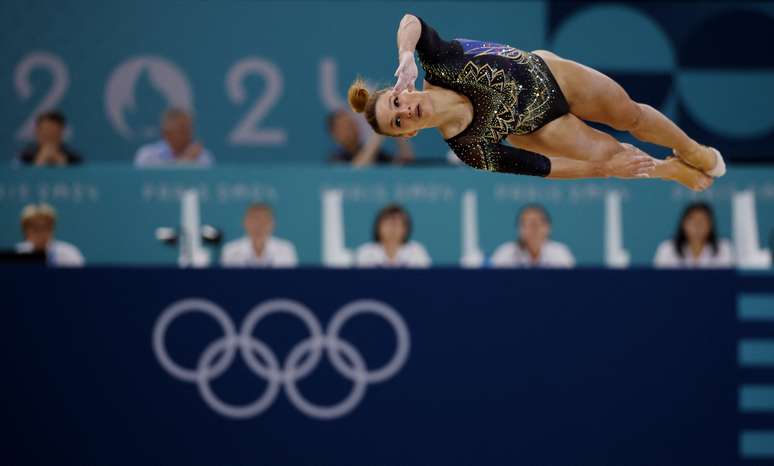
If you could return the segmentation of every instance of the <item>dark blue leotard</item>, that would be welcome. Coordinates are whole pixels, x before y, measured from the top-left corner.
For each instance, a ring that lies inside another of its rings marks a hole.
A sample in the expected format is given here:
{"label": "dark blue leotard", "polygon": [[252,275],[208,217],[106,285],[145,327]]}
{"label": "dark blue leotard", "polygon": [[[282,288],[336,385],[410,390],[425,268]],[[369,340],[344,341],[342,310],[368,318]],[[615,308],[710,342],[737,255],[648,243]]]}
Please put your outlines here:
{"label": "dark blue leotard", "polygon": [[478,169],[538,176],[548,176],[552,164],[546,156],[500,144],[508,134],[529,134],[555,119],[569,112],[569,106],[558,84],[545,63],[538,55],[501,44],[464,39],[443,40],[436,31],[420,18],[422,32],[416,48],[421,63],[426,73],[425,78],[431,84],[452,90],[468,97],[473,105],[474,115],[472,122],[462,132],[446,141],[461,160]]}

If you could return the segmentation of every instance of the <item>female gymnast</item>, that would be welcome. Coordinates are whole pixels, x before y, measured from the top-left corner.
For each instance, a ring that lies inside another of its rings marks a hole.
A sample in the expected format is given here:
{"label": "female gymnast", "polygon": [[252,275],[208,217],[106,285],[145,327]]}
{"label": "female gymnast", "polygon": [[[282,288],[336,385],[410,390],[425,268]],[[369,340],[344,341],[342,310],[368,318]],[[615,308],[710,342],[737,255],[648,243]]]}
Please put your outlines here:
{"label": "female gymnast", "polygon": [[[348,100],[354,111],[365,112],[366,119],[378,134],[407,138],[426,128],[437,128],[444,139],[462,161],[478,169],[562,179],[605,177],[632,178],[657,178],[676,181],[696,191],[707,190],[714,178],[725,174],[725,162],[716,149],[700,145],[652,106],[632,101],[621,86],[602,73],[544,50],[526,52],[506,45],[465,39],[443,40],[433,28],[416,16],[407,14],[401,20],[397,35],[399,58],[396,86],[371,93],[360,78],[349,87]],[[598,122],[630,133],[640,140],[671,148],[675,157],[660,160],[587,125],[583,120]],[[425,71],[423,90],[417,92],[414,87],[418,72],[414,57],[415,49]],[[514,147],[500,144],[504,138]]]}

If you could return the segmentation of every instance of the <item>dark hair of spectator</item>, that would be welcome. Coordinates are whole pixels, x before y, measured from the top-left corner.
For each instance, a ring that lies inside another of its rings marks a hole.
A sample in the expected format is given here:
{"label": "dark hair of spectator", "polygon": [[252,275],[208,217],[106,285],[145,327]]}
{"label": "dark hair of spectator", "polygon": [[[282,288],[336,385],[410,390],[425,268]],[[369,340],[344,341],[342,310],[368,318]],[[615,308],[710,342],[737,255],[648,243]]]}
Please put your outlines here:
{"label": "dark hair of spectator", "polygon": [[36,119],[36,125],[38,126],[44,121],[51,121],[58,124],[64,128],[66,125],[66,119],[63,113],[56,110],[52,110],[50,111],[44,112],[38,115]]}
{"label": "dark hair of spectator", "polygon": [[673,239],[677,255],[683,258],[683,248],[687,242],[687,237],[684,231],[684,225],[685,221],[690,214],[697,211],[702,212],[708,217],[710,227],[707,242],[711,247],[714,256],[718,253],[717,235],[716,233],[714,215],[713,211],[709,204],[702,202],[695,202],[687,206],[682,213],[677,229]]}
{"label": "dark hair of spectator", "polygon": [[374,242],[379,243],[381,240],[379,232],[379,227],[382,221],[389,217],[396,215],[400,215],[406,228],[406,232],[402,241],[403,245],[409,240],[412,229],[412,224],[411,219],[408,213],[404,208],[397,204],[389,204],[379,211],[373,225],[373,232],[372,234]]}
{"label": "dark hair of spectator", "polygon": [[[518,213],[516,218],[516,222],[517,226],[518,226],[523,215],[528,211],[532,210],[540,212],[544,220],[550,227],[551,223],[551,218],[547,211],[542,205],[536,203],[532,203],[524,206],[520,209]],[[517,242],[520,248],[526,248],[526,244],[523,239],[519,236]]]}

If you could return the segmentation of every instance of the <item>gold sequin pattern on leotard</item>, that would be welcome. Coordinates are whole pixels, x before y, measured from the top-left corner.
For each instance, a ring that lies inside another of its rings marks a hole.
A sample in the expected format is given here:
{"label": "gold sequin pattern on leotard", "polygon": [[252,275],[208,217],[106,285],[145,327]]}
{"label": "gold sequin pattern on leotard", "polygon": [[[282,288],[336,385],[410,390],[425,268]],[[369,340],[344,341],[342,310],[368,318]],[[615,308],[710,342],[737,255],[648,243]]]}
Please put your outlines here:
{"label": "gold sequin pattern on leotard", "polygon": [[483,137],[490,142],[498,142],[506,135],[515,130],[517,126],[517,106],[519,95],[518,85],[512,80],[507,79],[504,70],[495,70],[487,64],[478,67],[473,61],[469,61],[465,66],[457,79],[461,82],[475,83],[473,87],[480,88],[476,91],[484,93],[488,96],[487,114],[492,114],[485,119],[490,123],[485,125]]}
{"label": "gold sequin pattern on leotard", "polygon": [[[529,83],[519,83],[504,70],[491,67],[487,62],[479,66],[473,59],[466,62],[461,72],[457,73],[446,64],[428,64],[424,66],[431,80],[433,75],[438,76],[441,81],[451,82],[462,87],[463,93],[469,97],[474,105],[475,121],[470,124],[476,127],[478,135],[490,142],[499,142],[509,134],[528,134],[543,125],[541,118],[548,111],[555,91],[550,84],[547,67],[541,63],[540,58],[533,54],[510,47],[489,48],[483,47],[473,56],[474,59],[483,55],[498,55],[509,59],[524,67],[530,77]],[[519,111],[520,98],[523,110]]]}

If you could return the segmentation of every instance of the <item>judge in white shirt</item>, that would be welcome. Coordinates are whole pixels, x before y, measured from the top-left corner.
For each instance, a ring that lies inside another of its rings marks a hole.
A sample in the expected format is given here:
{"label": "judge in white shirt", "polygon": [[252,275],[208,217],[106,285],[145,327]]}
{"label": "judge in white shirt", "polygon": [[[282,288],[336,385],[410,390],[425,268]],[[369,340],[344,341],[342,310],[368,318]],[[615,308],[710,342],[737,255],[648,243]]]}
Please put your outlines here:
{"label": "judge in white shirt", "polygon": [[730,241],[718,238],[715,227],[714,215],[710,206],[705,203],[699,202],[688,205],[682,214],[675,236],[671,239],[663,241],[658,247],[654,260],[654,266],[658,268],[729,268],[734,266],[733,248]]}
{"label": "judge in white shirt", "polygon": [[520,267],[558,268],[570,268],[575,266],[575,259],[567,246],[561,243],[549,239],[551,231],[551,219],[544,207],[537,204],[531,204],[522,208],[517,218],[518,232],[518,238],[514,241],[510,241],[499,246],[491,257],[491,265],[497,268]]}
{"label": "judge in white shirt", "polygon": [[411,220],[407,212],[399,205],[392,204],[385,207],[378,213],[373,226],[373,241],[360,246],[356,252],[356,266],[361,267],[392,267],[425,268],[431,266],[431,259],[423,245],[415,241],[410,241],[411,229]]}
{"label": "judge in white shirt", "polygon": [[24,253],[41,252],[45,253],[47,264],[51,266],[62,267],[80,267],[84,265],[85,261],[83,256],[76,246],[66,242],[54,239],[54,235],[56,223],[56,212],[50,205],[42,203],[40,204],[30,204],[23,209],[21,216],[21,226],[25,241],[16,245],[17,252]]}
{"label": "judge in white shirt", "polygon": [[242,223],[247,235],[224,245],[221,255],[221,266],[226,267],[274,267],[279,268],[296,267],[298,262],[296,250],[293,244],[289,241],[272,236],[275,225],[273,211],[270,206],[264,203],[256,203],[248,206]]}

